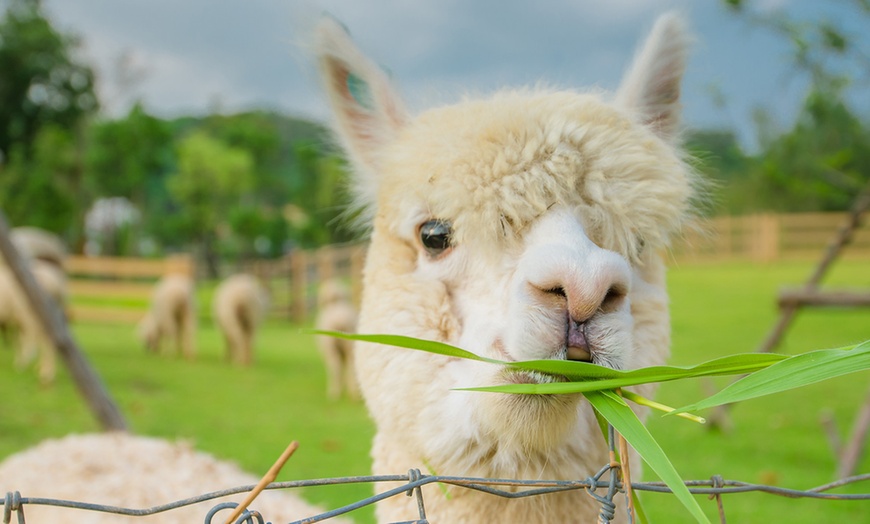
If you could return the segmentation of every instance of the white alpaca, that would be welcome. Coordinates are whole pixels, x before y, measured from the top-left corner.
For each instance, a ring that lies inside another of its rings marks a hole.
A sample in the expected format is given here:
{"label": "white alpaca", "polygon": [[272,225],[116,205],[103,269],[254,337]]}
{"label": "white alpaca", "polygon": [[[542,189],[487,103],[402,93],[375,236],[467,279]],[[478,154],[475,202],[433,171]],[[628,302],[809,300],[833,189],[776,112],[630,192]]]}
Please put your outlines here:
{"label": "white alpaca", "polygon": [[[44,497],[139,509],[144,509],[219,490],[255,484],[259,481],[259,477],[243,471],[234,464],[195,450],[189,444],[120,433],[73,435],[44,441],[34,447],[11,456],[0,462],[0,493],[19,491],[22,497]],[[223,501],[241,502],[247,494],[243,493],[185,507],[146,517],[126,517],[115,514],[39,505],[26,505],[24,509],[27,521],[36,523],[73,522],[84,524],[101,524],[118,523],[139,524],[158,523],[165,524],[202,522],[210,508]],[[272,522],[287,522],[323,513],[322,509],[308,504],[297,497],[294,491],[265,491],[258,496],[250,507],[261,512],[264,518]],[[222,523],[232,510],[221,510],[212,521]]]}
{"label": "white alpaca", "polygon": [[[354,167],[357,197],[371,221],[371,242],[365,268],[359,332],[397,334],[447,342],[487,357],[505,360],[574,359],[625,369],[661,364],[669,354],[669,320],[662,253],[688,213],[693,177],[676,143],[681,78],[685,61],[687,38],[680,18],[670,15],[659,19],[615,96],[541,89],[499,92],[487,99],[471,99],[411,116],[381,70],[356,49],[340,25],[327,19],[318,32],[319,62],[336,119],[336,131]],[[456,388],[556,381],[555,377],[361,342],[355,346],[357,373],[365,401],[377,427],[372,453],[375,474],[397,474],[412,468],[448,475],[530,479],[584,479],[610,461],[591,408],[581,395],[527,396],[456,391]],[[470,490],[424,486],[427,518],[438,523],[537,522],[593,522],[599,504],[582,491],[510,500]],[[394,497],[378,505],[379,522],[415,519],[415,501],[408,497]],[[645,396],[653,393],[652,385],[636,388]]]}
{"label": "white alpaca", "polygon": [[268,307],[268,296],[266,291],[255,277],[245,274],[236,274],[225,279],[216,289],[213,301],[213,312],[214,318],[225,340],[228,359],[234,364],[250,365],[253,359],[253,346],[256,331]]}
{"label": "white alpaca", "polygon": [[57,235],[39,228],[30,226],[21,226],[13,229],[10,234],[11,240],[22,256],[35,260],[40,260],[53,264],[59,268],[63,269],[66,256],[66,247],[63,242]]}
{"label": "white alpaca", "polygon": [[[43,384],[49,384],[54,381],[56,373],[56,352],[40,321],[16,279],[7,267],[0,265],[0,322],[5,328],[17,332],[17,339],[14,344],[16,368],[23,369],[30,365],[37,356],[39,356],[38,372],[40,380]],[[67,304],[67,289],[65,273],[53,263],[44,262],[40,259],[35,259],[30,263],[30,268],[37,283],[50,300],[54,301],[61,311],[65,311]]]}
{"label": "white alpaca", "polygon": [[[343,389],[350,398],[357,399],[359,395],[358,387],[354,373],[353,344],[349,341],[332,337],[319,336],[318,345],[323,357],[327,374],[327,397],[334,400],[340,397]],[[352,304],[349,290],[339,281],[331,279],[321,284],[318,294],[318,313],[315,322],[315,329],[351,333],[355,331],[357,320],[357,310]]]}
{"label": "white alpaca", "polygon": [[189,359],[194,359],[195,353],[196,310],[194,282],[186,275],[172,274],[164,277],[157,283],[152,294],[150,309],[138,325],[138,335],[148,350],[159,354],[164,340],[174,341],[176,352]]}

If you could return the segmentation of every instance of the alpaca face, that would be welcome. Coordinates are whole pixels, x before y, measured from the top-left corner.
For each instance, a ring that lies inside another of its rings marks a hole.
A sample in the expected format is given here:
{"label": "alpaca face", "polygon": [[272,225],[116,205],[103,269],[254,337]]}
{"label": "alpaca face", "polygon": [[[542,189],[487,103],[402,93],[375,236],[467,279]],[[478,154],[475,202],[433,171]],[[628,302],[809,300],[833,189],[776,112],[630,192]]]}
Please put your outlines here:
{"label": "alpaca face", "polygon": [[[320,34],[320,62],[337,120],[336,130],[354,166],[357,199],[371,220],[372,236],[366,265],[359,333],[393,333],[449,342],[477,354],[503,360],[568,359],[589,361],[614,368],[633,368],[662,363],[668,354],[669,330],[663,267],[659,255],[685,216],[691,191],[691,176],[674,144],[685,41],[679,20],[672,17],[658,23],[615,98],[565,91],[503,91],[485,100],[468,100],[410,117],[382,72],[360,53],[337,24],[326,22]],[[520,396],[458,392],[455,388],[560,380],[553,376],[509,371],[487,364],[363,344],[357,346],[358,374],[366,402],[379,428],[373,452],[376,472],[426,463],[442,473],[569,478],[590,473],[607,460],[594,419],[580,396]],[[555,453],[572,459],[550,460]]]}

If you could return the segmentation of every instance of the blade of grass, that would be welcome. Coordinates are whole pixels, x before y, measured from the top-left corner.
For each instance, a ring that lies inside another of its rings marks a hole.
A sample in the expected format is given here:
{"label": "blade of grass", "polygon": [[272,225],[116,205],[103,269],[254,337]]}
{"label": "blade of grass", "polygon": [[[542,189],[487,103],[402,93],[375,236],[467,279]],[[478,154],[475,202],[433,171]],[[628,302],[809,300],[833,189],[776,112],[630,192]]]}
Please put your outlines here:
{"label": "blade of grass", "polygon": [[669,414],[677,414],[689,411],[696,411],[716,406],[750,399],[781,392],[859,371],[870,369],[870,340],[861,344],[844,348],[813,351],[790,357],[767,368],[760,370],[737,381],[715,394],[703,400],[677,409]]}
{"label": "blade of grass", "polygon": [[677,498],[687,509],[697,522],[701,523],[710,524],[706,516],[661,448],[624,400],[612,391],[591,391],[584,394],[597,412],[601,414],[634,448],[643,459],[670,489]]}
{"label": "blade of grass", "polygon": [[[621,394],[624,398],[637,404],[649,407],[663,412],[667,414],[676,410],[671,407],[647,398],[627,390],[622,390]],[[701,424],[706,424],[706,419],[689,413],[678,413],[677,416]]]}

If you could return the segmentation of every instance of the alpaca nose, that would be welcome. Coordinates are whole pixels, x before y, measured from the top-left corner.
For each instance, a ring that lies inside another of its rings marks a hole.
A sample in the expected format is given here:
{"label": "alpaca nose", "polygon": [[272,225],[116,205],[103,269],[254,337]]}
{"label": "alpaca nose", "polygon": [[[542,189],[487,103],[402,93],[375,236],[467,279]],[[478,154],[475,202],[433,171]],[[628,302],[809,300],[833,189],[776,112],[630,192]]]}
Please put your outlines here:
{"label": "alpaca nose", "polygon": [[564,303],[571,324],[581,324],[597,313],[609,313],[620,309],[624,303],[630,287],[630,276],[627,263],[615,253],[601,250],[591,256],[587,256],[581,265],[567,260],[562,263],[558,262],[554,263],[546,277],[528,282],[544,300]]}

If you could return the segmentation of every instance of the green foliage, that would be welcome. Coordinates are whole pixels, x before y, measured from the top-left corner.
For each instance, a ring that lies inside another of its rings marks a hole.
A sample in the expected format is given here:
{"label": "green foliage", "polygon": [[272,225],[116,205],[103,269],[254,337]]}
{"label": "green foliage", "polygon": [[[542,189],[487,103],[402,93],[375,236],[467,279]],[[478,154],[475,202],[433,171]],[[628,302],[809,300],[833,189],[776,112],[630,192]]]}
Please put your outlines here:
{"label": "green foliage", "polygon": [[21,147],[20,153],[25,161],[30,160],[36,138],[44,126],[52,124],[71,130],[77,127],[82,117],[97,109],[97,101],[94,91],[94,75],[90,68],[77,62],[71,55],[77,43],[73,37],[59,33],[46,18],[39,2],[32,0],[13,0],[6,9],[0,24],[0,145],[0,151],[8,157],[16,143]]}
{"label": "green foliage", "polygon": [[94,196],[123,196],[140,208],[149,208],[153,197],[152,181],[161,181],[170,168],[172,160],[172,134],[166,122],[147,113],[140,104],[136,104],[123,119],[97,121],[90,126],[88,136],[86,174],[89,193]]}
{"label": "green foliage", "polygon": [[[858,114],[848,103],[848,92],[861,88],[852,85],[852,80],[861,76],[857,71],[866,70],[868,52],[865,42],[830,20],[802,20],[792,17],[787,9],[762,11],[749,1],[723,0],[724,4],[737,15],[790,43],[793,64],[809,78],[809,87],[790,129],[780,129],[765,108],[757,108],[754,112],[759,151],[751,155],[742,152],[728,130],[690,133],[687,141],[690,150],[701,158],[700,169],[716,183],[717,211],[736,214],[768,211],[787,212],[847,210],[862,187],[870,183],[870,124],[866,114]],[[856,18],[868,19],[867,0],[858,0],[846,6]]]}
{"label": "green foliage", "polygon": [[24,145],[14,145],[8,162],[0,172],[0,206],[12,224],[37,226],[62,235],[69,233],[81,222],[79,204],[77,200],[80,165],[73,137],[61,127],[45,126],[38,133],[33,144],[30,159],[26,154]]}
{"label": "green foliage", "polygon": [[216,243],[219,228],[227,224],[227,212],[245,201],[254,184],[253,158],[246,150],[229,146],[200,130],[191,134],[179,143],[177,157],[177,170],[167,178],[167,187],[171,196],[181,210],[179,233],[201,246],[206,261],[213,276],[217,276]]}

